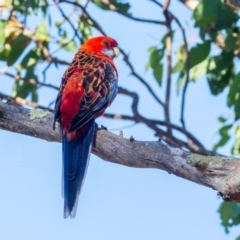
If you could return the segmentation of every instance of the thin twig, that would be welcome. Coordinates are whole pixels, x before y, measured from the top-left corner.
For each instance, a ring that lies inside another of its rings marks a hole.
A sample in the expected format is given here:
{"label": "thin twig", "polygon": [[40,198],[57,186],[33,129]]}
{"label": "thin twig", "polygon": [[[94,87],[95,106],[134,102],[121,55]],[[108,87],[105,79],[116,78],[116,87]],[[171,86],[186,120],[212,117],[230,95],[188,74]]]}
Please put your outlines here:
{"label": "thin twig", "polygon": [[161,139],[174,146],[175,146],[188,149],[193,152],[196,153],[200,153],[206,155],[212,155],[215,154],[211,151],[206,150],[200,143],[200,145],[196,144],[198,141],[197,142],[191,141],[185,142],[177,138],[161,129],[156,126],[156,123],[150,121],[146,118],[141,115],[138,111],[138,109],[139,97],[137,93],[128,91],[128,90],[121,87],[119,87],[118,92],[119,94],[123,94],[132,98],[133,99],[132,106],[132,110],[134,118],[134,119],[137,123],[138,121],[143,123],[151,129],[156,132],[156,135],[161,138]]}
{"label": "thin twig", "polygon": [[[132,20],[140,22],[149,23],[157,24],[161,25],[165,25],[166,23],[164,21],[152,20],[146,19],[135,17],[134,17],[131,15],[127,13],[125,13],[121,11],[112,4],[111,4],[109,0],[101,0],[101,2],[107,6],[108,6],[108,8],[112,11],[116,12],[121,15]],[[93,0],[92,0],[92,2],[96,2]],[[66,2],[68,2],[67,0]]]}
{"label": "thin twig", "polygon": [[89,3],[90,3],[91,0],[87,0],[84,6],[84,10],[85,9],[87,8]]}
{"label": "thin twig", "polygon": [[51,66],[52,62],[49,62],[42,72],[43,78],[43,83],[47,82],[46,81],[46,72],[49,68]]}
{"label": "thin twig", "polygon": [[148,81],[144,80],[138,73],[137,74],[133,66],[129,60],[129,56],[126,54],[122,48],[120,48],[120,51],[123,56],[123,59],[130,69],[131,71],[131,75],[132,75],[138,79],[146,88],[151,94],[154,99],[162,106],[164,106],[164,104],[162,100],[158,97],[150,86],[147,82]]}
{"label": "thin twig", "polygon": [[183,39],[184,41],[184,45],[186,57],[186,63],[185,67],[186,75],[186,80],[183,89],[182,97],[181,108],[181,115],[180,120],[184,129],[186,128],[184,117],[185,104],[186,94],[187,89],[189,81],[190,63],[190,56],[188,48],[188,42],[187,42],[185,30],[178,19],[175,16],[174,19],[178,25],[182,32]]}
{"label": "thin twig", "polygon": [[[172,20],[171,16],[168,11],[169,3],[170,5],[170,0],[166,0],[165,4],[163,7],[163,11],[166,21],[167,33],[166,38],[166,42],[167,60],[167,79],[166,94],[164,106],[165,120],[168,123],[170,123],[170,115],[169,110],[171,91],[171,81],[172,63],[172,33],[171,24]],[[168,133],[172,135],[171,130],[172,129],[168,128]]]}
{"label": "thin twig", "polygon": [[29,83],[34,85],[38,85],[51,88],[56,90],[60,90],[59,89],[58,87],[51,84],[48,84],[37,81],[39,80],[33,79],[25,78],[18,75],[14,75],[10,73],[4,71],[0,71],[0,74],[5,75],[9,77],[13,78],[18,81],[18,80],[22,80]]}
{"label": "thin twig", "polygon": [[14,103],[14,104],[22,106],[27,106],[39,109],[46,110],[51,111],[49,112],[54,112],[54,110],[38,104],[39,103],[28,101],[27,100],[20,97],[12,97],[0,92],[0,99],[5,100],[8,102]]}
{"label": "thin twig", "polygon": [[[149,119],[147,120],[157,125],[165,126],[169,127],[173,130],[176,130],[180,132],[185,135],[186,135],[186,137],[191,139],[195,144],[203,148],[205,148],[204,147],[201,142],[194,137],[191,133],[181,127],[174,124],[168,123],[165,121],[158,120],[154,119]],[[126,115],[122,114],[114,114],[106,113],[105,112],[104,117],[112,119],[125,120],[133,121],[133,122],[137,123],[141,123],[141,121],[140,121],[133,116]]]}
{"label": "thin twig", "polygon": [[56,4],[60,12],[64,19],[68,22],[72,29],[74,33],[74,36],[77,37],[77,38],[82,45],[83,43],[82,38],[79,36],[78,31],[78,30],[70,20],[68,16],[65,14],[63,10],[60,6],[56,0],[53,0]]}
{"label": "thin twig", "polygon": [[[168,12],[173,20],[175,20],[177,24],[182,32],[186,57],[186,64],[185,68],[186,74],[186,80],[183,89],[182,99],[181,106],[181,113],[180,120],[183,126],[183,128],[186,128],[185,124],[184,115],[185,103],[186,93],[189,81],[190,62],[190,57],[188,49],[188,43],[186,38],[186,34],[185,30],[183,26],[177,17],[168,10]],[[156,4],[160,7],[163,8],[163,5],[157,1],[155,0],[149,0],[152,2]]]}

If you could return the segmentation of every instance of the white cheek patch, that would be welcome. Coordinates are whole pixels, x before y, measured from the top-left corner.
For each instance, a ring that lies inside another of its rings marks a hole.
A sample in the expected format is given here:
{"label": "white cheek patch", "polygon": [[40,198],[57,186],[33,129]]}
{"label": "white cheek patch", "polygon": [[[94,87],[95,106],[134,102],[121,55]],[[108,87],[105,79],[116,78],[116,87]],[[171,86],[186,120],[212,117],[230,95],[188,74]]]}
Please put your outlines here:
{"label": "white cheek patch", "polygon": [[115,57],[115,53],[114,53],[113,49],[103,49],[102,52],[103,54],[112,59]]}

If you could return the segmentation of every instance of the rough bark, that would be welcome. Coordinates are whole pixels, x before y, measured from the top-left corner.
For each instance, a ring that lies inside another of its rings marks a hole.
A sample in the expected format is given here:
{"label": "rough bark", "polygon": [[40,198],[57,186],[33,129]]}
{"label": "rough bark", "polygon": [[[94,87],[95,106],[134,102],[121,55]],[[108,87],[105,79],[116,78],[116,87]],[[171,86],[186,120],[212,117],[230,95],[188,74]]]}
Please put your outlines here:
{"label": "rough bark", "polygon": [[[224,200],[240,202],[240,160],[231,158],[225,158],[221,156],[204,156],[190,153],[164,144],[159,141],[152,142],[142,141],[137,141],[133,138],[127,139],[109,132],[103,129],[98,129],[96,135],[92,152],[104,160],[132,167],[145,168],[155,168],[163,170],[186,179],[211,188],[218,191]],[[53,114],[49,112],[45,111],[30,110],[25,108],[4,103],[0,101],[0,129],[31,136],[49,141],[57,142],[61,142],[61,137],[59,131],[53,131],[52,126]]]}

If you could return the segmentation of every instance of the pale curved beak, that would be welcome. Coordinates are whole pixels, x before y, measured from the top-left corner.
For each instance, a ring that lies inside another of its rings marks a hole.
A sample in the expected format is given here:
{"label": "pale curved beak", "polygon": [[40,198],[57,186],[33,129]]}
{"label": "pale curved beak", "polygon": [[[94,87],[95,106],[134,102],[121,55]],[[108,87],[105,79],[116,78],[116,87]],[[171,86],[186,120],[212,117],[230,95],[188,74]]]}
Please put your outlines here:
{"label": "pale curved beak", "polygon": [[120,52],[119,48],[118,47],[114,47],[113,50],[116,58],[119,56]]}

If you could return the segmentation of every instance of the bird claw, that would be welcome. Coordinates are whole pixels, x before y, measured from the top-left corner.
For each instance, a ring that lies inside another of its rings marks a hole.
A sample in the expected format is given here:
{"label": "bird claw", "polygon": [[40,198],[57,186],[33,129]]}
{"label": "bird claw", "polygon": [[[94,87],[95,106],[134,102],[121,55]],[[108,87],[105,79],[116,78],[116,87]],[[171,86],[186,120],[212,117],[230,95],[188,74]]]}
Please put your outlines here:
{"label": "bird claw", "polygon": [[136,140],[132,137],[134,136],[130,136],[130,141],[132,142]]}
{"label": "bird claw", "polygon": [[101,125],[101,129],[108,131],[108,130],[106,126]]}

